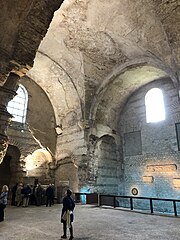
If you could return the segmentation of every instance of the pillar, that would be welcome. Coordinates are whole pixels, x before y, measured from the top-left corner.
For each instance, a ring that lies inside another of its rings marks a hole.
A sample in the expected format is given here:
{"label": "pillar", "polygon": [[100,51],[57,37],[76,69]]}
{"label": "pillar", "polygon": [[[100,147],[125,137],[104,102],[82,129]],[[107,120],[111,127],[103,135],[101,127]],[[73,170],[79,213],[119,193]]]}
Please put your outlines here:
{"label": "pillar", "polygon": [[8,114],[7,108],[8,102],[13,99],[16,94],[16,90],[19,78],[19,76],[14,73],[10,73],[5,83],[1,88],[0,86],[0,163],[2,162],[7,150],[8,144],[7,130],[11,120],[12,116],[9,112]]}

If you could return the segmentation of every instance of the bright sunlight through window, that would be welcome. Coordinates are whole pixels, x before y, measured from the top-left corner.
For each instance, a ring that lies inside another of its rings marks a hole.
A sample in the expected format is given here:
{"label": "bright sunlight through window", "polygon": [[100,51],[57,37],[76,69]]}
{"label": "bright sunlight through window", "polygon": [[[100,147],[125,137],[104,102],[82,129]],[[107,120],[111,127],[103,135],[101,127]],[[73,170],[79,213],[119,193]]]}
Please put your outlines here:
{"label": "bright sunlight through window", "polygon": [[12,121],[20,122],[21,123],[25,123],[26,119],[27,106],[28,96],[26,89],[25,89],[21,84],[16,92],[17,94],[8,104],[7,109],[9,113],[13,115]]}
{"label": "bright sunlight through window", "polygon": [[147,123],[154,122],[158,122],[164,120],[165,120],[165,110],[164,103],[163,94],[161,90],[157,88],[152,88],[154,89],[149,90],[146,95],[145,97],[146,113],[146,119]]}

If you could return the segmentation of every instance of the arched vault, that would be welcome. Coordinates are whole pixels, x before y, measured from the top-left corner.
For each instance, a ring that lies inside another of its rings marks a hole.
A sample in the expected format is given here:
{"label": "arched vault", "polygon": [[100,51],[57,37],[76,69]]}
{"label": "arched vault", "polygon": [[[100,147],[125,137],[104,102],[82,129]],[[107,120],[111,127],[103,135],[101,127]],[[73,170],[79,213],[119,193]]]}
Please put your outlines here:
{"label": "arched vault", "polygon": [[152,81],[162,78],[167,78],[168,74],[164,71],[153,66],[140,64],[138,65],[129,67],[129,69],[126,69],[118,73],[118,71],[114,74],[109,75],[109,77],[104,80],[100,87],[97,91],[92,104],[90,114],[90,120],[96,122],[96,124],[102,124],[112,128],[113,129],[117,129],[117,122],[122,109],[128,98],[136,91],[144,85]]}

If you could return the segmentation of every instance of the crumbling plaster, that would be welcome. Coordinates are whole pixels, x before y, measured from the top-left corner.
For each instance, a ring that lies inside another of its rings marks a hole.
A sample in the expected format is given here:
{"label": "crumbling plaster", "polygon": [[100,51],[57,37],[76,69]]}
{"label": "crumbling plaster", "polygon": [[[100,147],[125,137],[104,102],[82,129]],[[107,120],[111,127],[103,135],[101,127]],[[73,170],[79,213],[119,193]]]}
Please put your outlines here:
{"label": "crumbling plaster", "polygon": [[51,60],[48,56],[44,56],[43,54],[38,52],[33,69],[29,71],[28,75],[45,91],[51,101],[53,107],[55,112],[56,119],[57,125],[62,124],[63,119],[68,113],[80,109],[76,113],[79,117],[80,120],[82,117],[81,104],[81,100],[76,88],[74,84],[71,79],[70,73],[66,73],[62,67],[57,63]]}
{"label": "crumbling plaster", "polygon": [[[25,176],[29,170],[27,167],[27,161],[28,157],[35,159],[34,154],[32,158],[32,154],[36,149],[47,149],[52,155],[51,161],[45,157],[37,157],[36,162],[37,160],[38,164],[36,163],[35,172],[29,172],[30,176],[35,176],[35,173],[43,176],[47,175],[49,174],[44,174],[49,170],[47,163],[45,163],[41,160],[49,160],[50,163],[54,157],[56,149],[57,137],[55,130],[55,118],[53,109],[51,104],[47,96],[39,86],[28,77],[22,77],[20,83],[26,88],[28,95],[28,103],[27,108],[26,123],[11,122],[7,133],[9,138],[8,141],[9,145],[17,147],[20,152],[20,155],[18,159],[19,164],[13,164],[13,159],[11,168],[14,179],[15,182],[16,176],[15,172],[17,171],[21,180],[23,175]],[[45,176],[43,180],[45,183]],[[44,107],[42,111],[42,106]]]}
{"label": "crumbling plaster", "polygon": [[40,45],[34,63],[34,67],[30,70],[28,74],[47,94],[51,102],[55,112],[56,124],[62,128],[62,135],[57,137],[56,155],[57,165],[62,167],[61,171],[65,171],[66,169],[62,162],[66,159],[79,166],[79,179],[81,183],[86,180],[87,176],[85,172],[84,166],[88,167],[87,162],[91,160],[85,157],[88,153],[89,144],[87,136],[91,134],[98,136],[102,136],[107,133],[111,136],[115,136],[116,142],[121,141],[117,135],[119,115],[123,107],[130,95],[144,85],[154,80],[170,76],[176,87],[178,88],[178,58],[174,54],[174,48],[177,52],[178,46],[170,44],[167,32],[168,27],[172,27],[170,22],[162,22],[161,9],[165,7],[167,1],[161,4],[154,1],[141,0],[137,1],[120,1],[71,0],[63,2],[60,9],[56,11],[47,33]]}
{"label": "crumbling plaster", "polygon": [[[53,109],[53,108],[49,99],[45,92],[31,79],[27,77],[23,77],[20,82],[26,89],[28,93],[28,107],[27,111],[26,124],[28,125],[28,129],[30,129],[31,133],[40,143],[41,144],[36,144],[40,147],[49,148],[52,153],[55,154],[56,148],[57,135],[55,131],[55,115]],[[42,108],[43,105],[43,110]]]}
{"label": "crumbling plaster", "polygon": [[[172,78],[176,85],[178,85],[178,56],[173,54],[175,50],[177,54],[179,50],[178,42],[179,36],[178,27],[172,26],[170,21],[167,21],[167,16],[171,17],[173,11],[173,18],[179,19],[178,6],[178,1],[169,1],[149,1],[145,0],[133,1],[106,1],[73,0],[64,2],[60,9],[56,12],[47,34],[39,47],[39,51],[36,56],[34,67],[29,74],[47,91],[54,104],[57,123],[62,121],[62,116],[75,109],[78,113],[80,119],[91,119],[90,108],[92,112],[93,105],[96,101],[99,89],[101,88],[108,75],[112,75],[116,70],[118,66],[127,65],[126,70],[133,67],[131,65],[139,64],[139,59],[144,59],[144,65],[153,66],[158,68],[153,71],[147,69],[147,73],[142,74],[138,69],[133,69],[138,76],[135,80],[131,77],[126,77],[126,85],[120,84],[122,93],[127,92],[118,101],[124,103],[128,97],[134,90],[151,81],[160,77],[168,75]],[[116,89],[111,87],[105,94],[103,102],[112,101],[112,93]],[[172,44],[169,38],[168,28],[175,29],[174,36],[176,43]],[[107,115],[102,110],[103,106],[99,106],[99,115]],[[61,90],[58,98],[55,90]],[[113,93],[113,101],[117,103],[117,95],[115,98]],[[146,80],[141,80],[146,74]],[[110,99],[106,100],[108,95],[111,95]],[[165,9],[166,15],[161,9]],[[105,123],[111,122],[112,118]]]}
{"label": "crumbling plaster", "polygon": [[56,126],[59,126],[62,130],[62,135],[57,135],[56,156],[56,160],[64,159],[64,154],[69,157],[71,157],[72,152],[78,155],[84,153],[85,150],[80,150],[80,145],[84,149],[84,145],[83,124],[83,102],[82,98],[78,89],[82,90],[84,91],[83,87],[79,85],[79,88],[75,86],[74,80],[75,74],[75,69],[69,65],[70,69],[66,72],[62,66],[57,62],[51,59],[49,56],[42,54],[41,49],[37,54],[37,57],[33,69],[29,71],[28,75],[43,89],[49,98],[53,107],[55,115]]}
{"label": "crumbling plaster", "polygon": [[[74,164],[81,162],[81,167],[78,172],[80,181],[84,177],[86,182],[86,169],[89,159],[87,155],[88,144],[86,136],[91,133],[101,137],[107,133],[111,136],[116,135],[118,117],[120,112],[130,95],[144,85],[156,79],[170,77],[178,90],[179,88],[179,69],[180,49],[179,44],[180,40],[179,29],[179,1],[156,0],[114,0],[110,1],[104,0],[64,0],[62,5],[55,13],[47,33],[36,52],[39,43],[45,34],[53,13],[61,4],[62,0],[51,1],[35,0],[31,6],[28,13],[20,25],[14,27],[18,31],[13,34],[13,47],[7,56],[3,55],[1,80],[4,81],[4,75],[11,69],[22,71],[24,64],[27,71],[33,64],[33,59],[36,51],[33,69],[28,72],[28,76],[36,82],[44,91],[50,99],[55,115],[56,125],[62,128],[62,134],[57,137],[56,153],[57,165],[63,165],[63,161],[67,159]],[[44,25],[43,23],[44,13],[48,15]],[[15,67],[8,63],[13,61]],[[23,19],[23,15],[18,18]]]}

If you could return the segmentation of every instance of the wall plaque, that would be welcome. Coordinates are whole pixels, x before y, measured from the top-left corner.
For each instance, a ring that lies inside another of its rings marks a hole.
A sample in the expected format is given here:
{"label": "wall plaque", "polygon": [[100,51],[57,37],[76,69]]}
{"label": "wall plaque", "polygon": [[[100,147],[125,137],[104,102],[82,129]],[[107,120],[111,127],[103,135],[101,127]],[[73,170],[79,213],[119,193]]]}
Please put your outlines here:
{"label": "wall plaque", "polygon": [[180,188],[180,178],[174,178],[173,181],[173,186],[176,188]]}
{"label": "wall plaque", "polygon": [[152,183],[154,180],[153,176],[143,176],[143,182],[146,183]]}
{"label": "wall plaque", "polygon": [[177,165],[175,164],[165,164],[163,165],[148,165],[147,168],[148,172],[160,172],[164,173],[169,172],[175,172],[177,169]]}

